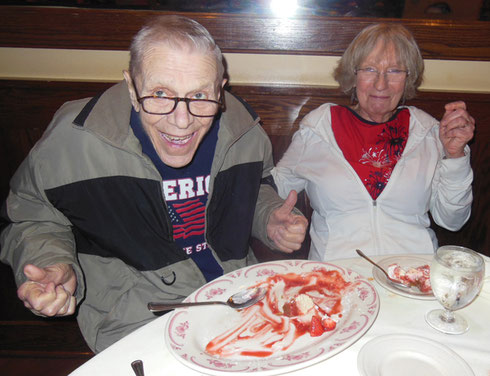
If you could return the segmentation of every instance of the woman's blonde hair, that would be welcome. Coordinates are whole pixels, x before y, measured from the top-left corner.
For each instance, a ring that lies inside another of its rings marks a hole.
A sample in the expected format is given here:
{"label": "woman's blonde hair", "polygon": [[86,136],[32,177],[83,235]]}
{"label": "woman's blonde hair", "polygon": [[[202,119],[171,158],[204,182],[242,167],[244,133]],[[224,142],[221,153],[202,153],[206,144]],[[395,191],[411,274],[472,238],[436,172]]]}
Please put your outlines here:
{"label": "woman's blonde hair", "polygon": [[369,26],[365,28],[355,37],[346,50],[340,60],[334,72],[334,78],[339,84],[342,91],[349,95],[355,95],[356,71],[367,57],[374,49],[378,42],[382,42],[386,46],[393,45],[398,59],[398,63],[408,70],[408,74],[405,85],[404,93],[402,100],[413,98],[423,79],[424,63],[420,50],[412,34],[403,26],[399,24],[391,24],[381,23]]}

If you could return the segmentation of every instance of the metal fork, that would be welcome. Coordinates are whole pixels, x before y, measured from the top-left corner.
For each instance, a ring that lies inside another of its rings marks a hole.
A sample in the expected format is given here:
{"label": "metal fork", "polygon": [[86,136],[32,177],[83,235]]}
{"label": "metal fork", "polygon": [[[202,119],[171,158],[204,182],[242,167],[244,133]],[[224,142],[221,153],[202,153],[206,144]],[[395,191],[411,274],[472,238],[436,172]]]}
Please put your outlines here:
{"label": "metal fork", "polygon": [[397,287],[400,287],[406,289],[411,287],[399,281],[390,277],[386,270],[372,260],[367,256],[360,250],[356,248],[356,251],[359,255],[360,256],[372,264],[376,267],[383,272],[386,277],[388,282]]}

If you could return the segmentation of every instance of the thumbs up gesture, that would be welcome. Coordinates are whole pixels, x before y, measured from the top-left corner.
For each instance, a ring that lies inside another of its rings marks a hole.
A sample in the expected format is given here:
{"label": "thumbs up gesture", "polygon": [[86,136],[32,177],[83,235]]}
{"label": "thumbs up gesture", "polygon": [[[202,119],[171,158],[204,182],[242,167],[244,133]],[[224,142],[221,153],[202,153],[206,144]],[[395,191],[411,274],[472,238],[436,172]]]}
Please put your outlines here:
{"label": "thumbs up gesture", "polygon": [[76,275],[72,267],[67,264],[57,264],[43,268],[30,264],[24,266],[24,274],[29,279],[18,288],[17,293],[20,300],[35,314],[41,316],[64,316],[74,314],[76,306],[76,299],[73,295],[75,291],[77,283]]}
{"label": "thumbs up gesture", "polygon": [[269,219],[267,226],[267,232],[268,236],[275,244],[278,249],[286,253],[290,253],[300,248],[302,243],[304,240],[308,223],[307,219],[303,215],[298,215],[292,212],[297,200],[297,192],[292,189],[282,206],[273,211]]}

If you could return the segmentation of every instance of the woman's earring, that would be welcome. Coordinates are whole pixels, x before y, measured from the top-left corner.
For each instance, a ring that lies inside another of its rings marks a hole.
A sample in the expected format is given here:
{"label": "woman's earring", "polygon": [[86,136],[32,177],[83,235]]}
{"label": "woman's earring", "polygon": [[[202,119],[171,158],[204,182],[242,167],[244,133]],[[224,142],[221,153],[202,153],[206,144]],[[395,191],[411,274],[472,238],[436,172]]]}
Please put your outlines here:
{"label": "woman's earring", "polygon": [[400,105],[404,106],[405,104],[405,93],[404,93],[401,99]]}
{"label": "woman's earring", "polygon": [[357,95],[356,93],[355,86],[352,91],[351,98],[351,104],[356,104],[358,101]]}

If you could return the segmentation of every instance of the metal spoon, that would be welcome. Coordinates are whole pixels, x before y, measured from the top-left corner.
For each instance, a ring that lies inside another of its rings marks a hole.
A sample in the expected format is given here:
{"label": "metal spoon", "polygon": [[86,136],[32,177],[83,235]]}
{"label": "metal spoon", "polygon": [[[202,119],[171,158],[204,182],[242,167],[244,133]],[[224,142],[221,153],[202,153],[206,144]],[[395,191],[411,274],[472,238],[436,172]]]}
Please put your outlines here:
{"label": "metal spoon", "polygon": [[240,291],[229,297],[227,301],[218,301],[196,302],[169,303],[171,304],[152,302],[148,303],[148,309],[152,312],[158,312],[165,311],[177,308],[196,306],[217,304],[226,305],[237,310],[246,308],[256,303],[262,299],[267,292],[267,289],[262,287],[257,287],[253,288]]}
{"label": "metal spoon", "polygon": [[142,360],[136,360],[131,363],[131,366],[136,376],[144,376],[144,371],[143,364]]}
{"label": "metal spoon", "polygon": [[389,283],[390,283],[396,286],[396,287],[400,287],[405,289],[410,288],[410,286],[390,277],[388,273],[382,267],[376,263],[366,255],[360,250],[356,248],[356,252],[362,257],[382,271],[386,277]]}

